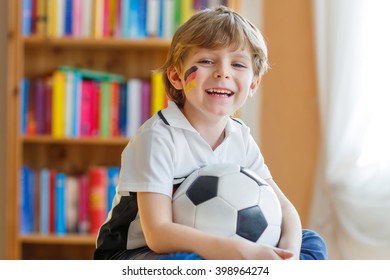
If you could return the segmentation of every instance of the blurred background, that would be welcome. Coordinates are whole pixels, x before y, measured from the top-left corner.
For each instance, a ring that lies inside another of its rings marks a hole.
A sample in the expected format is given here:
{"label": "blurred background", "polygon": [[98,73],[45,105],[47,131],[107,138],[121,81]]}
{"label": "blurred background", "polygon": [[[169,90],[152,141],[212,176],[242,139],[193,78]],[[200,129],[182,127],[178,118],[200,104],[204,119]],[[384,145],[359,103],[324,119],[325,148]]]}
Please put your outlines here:
{"label": "blurred background", "polygon": [[[390,2],[385,0],[264,0],[260,1],[242,0],[241,13],[259,26],[267,43],[269,54],[270,71],[264,75],[259,92],[250,100],[242,111],[241,116],[251,128],[274,178],[286,195],[295,205],[300,215],[304,227],[314,229],[324,236],[328,244],[330,259],[390,259],[390,172],[390,131],[388,123],[390,116],[390,95],[388,79],[390,60],[390,40],[388,35]],[[7,167],[5,163],[6,153],[6,93],[7,75],[6,69],[7,49],[7,1],[0,1],[0,94],[0,228],[6,229],[6,185]],[[5,230],[0,230],[0,259],[6,259],[6,241]]]}

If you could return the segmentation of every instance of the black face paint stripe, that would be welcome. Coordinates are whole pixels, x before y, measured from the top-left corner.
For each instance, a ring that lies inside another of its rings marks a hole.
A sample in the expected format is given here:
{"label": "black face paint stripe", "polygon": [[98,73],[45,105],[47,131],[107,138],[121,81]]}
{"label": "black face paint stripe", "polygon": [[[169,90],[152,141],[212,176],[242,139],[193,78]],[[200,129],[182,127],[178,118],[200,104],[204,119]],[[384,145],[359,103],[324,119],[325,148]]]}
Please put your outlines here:
{"label": "black face paint stripe", "polygon": [[193,66],[190,68],[185,72],[184,79],[186,81],[189,75],[196,71],[197,71],[198,67],[197,66]]}

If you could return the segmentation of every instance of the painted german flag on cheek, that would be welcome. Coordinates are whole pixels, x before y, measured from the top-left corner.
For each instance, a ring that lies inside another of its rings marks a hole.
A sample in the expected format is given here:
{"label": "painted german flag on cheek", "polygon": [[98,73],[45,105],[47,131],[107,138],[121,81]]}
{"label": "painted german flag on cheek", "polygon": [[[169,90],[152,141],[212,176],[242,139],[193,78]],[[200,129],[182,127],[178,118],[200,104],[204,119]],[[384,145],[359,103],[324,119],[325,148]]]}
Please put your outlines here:
{"label": "painted german flag on cheek", "polygon": [[185,81],[185,92],[191,91],[196,85],[195,81],[197,74],[197,70],[198,70],[197,66],[192,66],[192,67],[188,69],[185,73],[184,77]]}

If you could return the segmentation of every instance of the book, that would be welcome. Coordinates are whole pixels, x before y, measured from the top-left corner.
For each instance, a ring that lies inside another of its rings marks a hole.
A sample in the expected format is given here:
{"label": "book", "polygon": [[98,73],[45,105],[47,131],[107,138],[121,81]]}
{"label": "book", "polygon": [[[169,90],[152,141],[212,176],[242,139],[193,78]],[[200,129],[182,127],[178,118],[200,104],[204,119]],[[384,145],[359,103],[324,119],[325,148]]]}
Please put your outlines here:
{"label": "book", "polygon": [[34,199],[34,191],[33,193],[34,188],[33,171],[25,165],[21,167],[19,177],[20,175],[20,196],[19,225],[21,234],[26,234],[34,232],[34,218],[35,214]]}
{"label": "book", "polygon": [[56,197],[56,176],[57,172],[53,169],[50,169],[49,172],[49,233],[54,234],[55,232],[55,228],[56,212],[55,208],[56,202],[55,203]]}
{"label": "book", "polygon": [[88,183],[88,176],[84,174],[78,178],[79,182],[79,194],[78,221],[78,232],[84,234],[88,233],[89,231],[89,204]]}
{"label": "book", "polygon": [[127,123],[126,136],[130,137],[135,134],[136,130],[138,129],[141,124],[141,79],[129,79],[127,83]]}
{"label": "book", "polygon": [[46,98],[45,89],[45,83],[42,79],[38,79],[35,83],[35,111],[36,129],[36,133],[39,134],[44,134],[45,132],[45,117],[46,103],[45,96]]}
{"label": "book", "polygon": [[116,192],[116,188],[118,183],[120,168],[115,166],[111,167],[108,167],[107,170],[107,178],[108,182],[107,191],[107,215],[109,211],[110,212],[112,206],[113,200],[115,196]]}
{"label": "book", "polygon": [[110,82],[111,95],[110,102],[110,136],[119,136],[119,93],[120,95],[119,87],[119,83],[115,81],[111,81],[113,82]]}
{"label": "book", "polygon": [[102,167],[91,167],[88,172],[89,190],[89,206],[90,228],[90,234],[96,234],[101,226],[104,222],[106,218],[107,209],[107,177],[106,168]]}
{"label": "book", "polygon": [[92,122],[91,117],[92,113],[91,108],[91,99],[92,95],[91,88],[92,81],[90,80],[82,80],[81,83],[81,89],[80,110],[80,116],[79,135],[82,137],[91,135],[92,127],[91,128]]}
{"label": "book", "polygon": [[20,91],[21,96],[20,101],[20,108],[21,112],[20,121],[20,132],[21,136],[26,134],[27,120],[27,116],[29,97],[29,79],[25,78],[24,77],[21,81],[20,86],[21,90]]}
{"label": "book", "polygon": [[110,136],[111,127],[110,114],[111,105],[109,104],[111,103],[110,96],[111,92],[110,83],[109,81],[102,81],[100,84],[99,93],[100,99],[99,97],[100,111],[99,127],[100,129],[100,137],[105,137],[105,138]]}
{"label": "book", "polygon": [[40,200],[40,227],[39,232],[42,234],[48,234],[49,232],[49,210],[50,204],[49,206],[50,201],[49,196],[49,188],[50,182],[49,171],[47,168],[43,168],[40,172],[40,196],[39,194]]}
{"label": "book", "polygon": [[65,192],[66,176],[64,173],[58,172],[55,177],[55,232],[57,235],[61,235],[66,234],[66,219],[65,198]]}
{"label": "book", "polygon": [[79,182],[77,177],[68,175],[66,176],[65,191],[65,201],[66,233],[75,233],[78,231],[79,213]]}
{"label": "book", "polygon": [[81,2],[81,8],[80,14],[82,14],[80,24],[80,36],[83,37],[91,37],[92,35],[93,15],[93,0],[80,0]]}
{"label": "book", "polygon": [[157,37],[159,34],[159,21],[161,14],[160,0],[147,0],[147,20],[146,18],[147,35],[150,37]]}
{"label": "book", "polygon": [[47,5],[46,0],[36,0],[36,35],[40,36],[44,36],[46,35],[47,15]]}
{"label": "book", "polygon": [[152,116],[160,110],[166,107],[166,99],[164,86],[163,82],[162,73],[158,72],[153,72],[151,76],[151,112],[150,112]]}
{"label": "book", "polygon": [[64,72],[56,70],[53,74],[52,81],[53,79],[52,103],[52,137],[65,137],[65,110],[64,106],[65,102],[65,91],[66,77]]}
{"label": "book", "polygon": [[27,36],[31,35],[32,31],[32,8],[33,10],[32,4],[32,0],[23,0],[22,3],[22,34],[23,36]]}
{"label": "book", "polygon": [[150,113],[151,93],[150,91],[151,91],[150,81],[142,80],[141,85],[141,115],[140,124],[143,124],[146,120],[150,118],[151,114]]}

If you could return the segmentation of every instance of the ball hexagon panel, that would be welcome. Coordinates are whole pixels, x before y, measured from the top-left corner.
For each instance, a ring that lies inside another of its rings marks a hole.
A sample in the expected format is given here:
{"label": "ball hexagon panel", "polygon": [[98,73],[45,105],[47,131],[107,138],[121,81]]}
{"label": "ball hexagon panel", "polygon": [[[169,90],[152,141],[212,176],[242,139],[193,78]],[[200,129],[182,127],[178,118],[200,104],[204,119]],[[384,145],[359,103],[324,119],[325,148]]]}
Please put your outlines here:
{"label": "ball hexagon panel", "polygon": [[190,200],[196,205],[198,205],[216,196],[217,196],[218,182],[219,178],[214,176],[201,176],[196,178],[194,182],[189,186],[186,193]]}
{"label": "ball hexagon panel", "polygon": [[[247,206],[257,205],[259,201],[259,196],[260,192],[259,187],[252,179],[241,173],[235,173],[219,178],[218,195],[224,199],[238,210],[249,207]],[[245,191],[241,191],[243,187],[245,187]]]}
{"label": "ball hexagon panel", "polygon": [[195,227],[204,231],[215,234],[228,237],[234,235],[236,230],[237,210],[225,201],[219,197],[214,197],[214,198],[196,206]]}
{"label": "ball hexagon panel", "polygon": [[281,232],[281,228],[280,226],[272,225],[268,225],[268,226],[258,240],[257,243],[263,244],[267,244],[271,246],[277,246],[280,238]]}
{"label": "ball hexagon panel", "polygon": [[236,234],[245,238],[251,241],[256,242],[266,229],[268,225],[267,221],[258,205],[243,209],[238,211],[237,227]]}
{"label": "ball hexagon panel", "polygon": [[195,226],[195,221],[196,207],[185,194],[175,197],[175,201],[172,205],[173,216],[173,220],[177,223],[193,227]]}
{"label": "ball hexagon panel", "polygon": [[264,215],[267,219],[268,224],[273,225],[280,225],[281,223],[281,219],[282,215],[281,208],[280,204],[274,202],[278,201],[277,197],[275,193],[271,187],[267,185],[264,185],[259,188],[261,189],[260,196],[259,205],[262,210]]}

